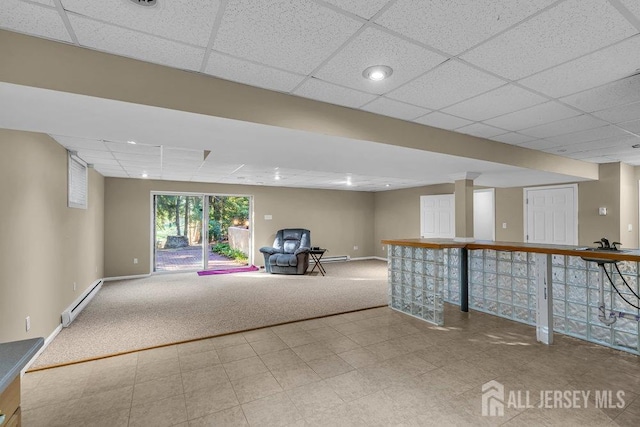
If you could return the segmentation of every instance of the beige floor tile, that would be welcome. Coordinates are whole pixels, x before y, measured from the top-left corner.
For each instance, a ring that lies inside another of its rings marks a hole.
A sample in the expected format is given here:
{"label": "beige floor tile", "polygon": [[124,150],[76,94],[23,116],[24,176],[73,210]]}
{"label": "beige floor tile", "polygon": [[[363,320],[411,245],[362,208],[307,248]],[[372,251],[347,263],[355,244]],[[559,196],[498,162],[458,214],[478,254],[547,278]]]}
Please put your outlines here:
{"label": "beige floor tile", "polygon": [[210,388],[221,383],[228,383],[229,380],[225,370],[221,364],[192,371],[184,372],[181,374],[182,378],[183,386],[185,393],[205,388]]}
{"label": "beige floor tile", "polygon": [[307,365],[323,379],[339,375],[350,371],[354,369],[353,367],[338,356],[334,354],[321,358],[312,360],[307,362]]}
{"label": "beige floor tile", "polygon": [[290,347],[295,347],[315,342],[318,340],[305,331],[296,331],[298,332],[283,333],[278,336]]}
{"label": "beige floor tile", "polygon": [[457,379],[461,381],[475,386],[483,384],[497,377],[497,375],[492,372],[483,369],[473,365],[466,361],[458,361],[441,368],[446,372],[450,374]]}
{"label": "beige floor tile", "polygon": [[[370,427],[370,423],[358,417],[350,411],[349,405],[345,403],[331,408],[315,415],[305,417],[306,425],[312,427],[340,426],[341,427]],[[378,424],[373,424],[376,425],[382,425]]]}
{"label": "beige floor tile", "polygon": [[344,402],[331,387],[324,382],[320,381],[292,389],[286,392],[289,397],[303,417],[310,417],[329,410],[334,407],[344,404]]}
{"label": "beige floor tile", "polygon": [[318,341],[332,340],[344,337],[344,335],[331,327],[324,326],[316,329],[308,330],[307,332]]}
{"label": "beige floor tile", "polygon": [[60,386],[54,385],[40,386],[33,390],[21,392],[21,404],[23,410],[30,410],[58,403],[62,403],[73,399],[77,399],[81,397],[87,382],[87,377],[83,378],[78,378],[77,383]]}
{"label": "beige floor tile", "polygon": [[21,388],[22,392],[29,391],[33,390],[37,388],[44,375],[47,370],[42,371],[28,372],[23,375],[21,382]]}
{"label": "beige floor tile", "polygon": [[628,411],[624,411],[615,418],[614,421],[616,425],[624,427],[637,427],[640,418],[639,415]]}
{"label": "beige floor tile", "polygon": [[324,380],[325,384],[331,387],[338,395],[342,399],[346,402],[349,402],[381,390],[383,387],[378,383],[356,371],[353,371]]}
{"label": "beige floor tile", "polygon": [[[130,409],[124,409],[122,410],[116,411],[104,414],[100,416],[93,416],[86,419],[80,419],[76,418],[72,415],[67,427],[128,427],[130,418]],[[28,427],[31,424],[23,424]]]}
{"label": "beige floor tile", "polygon": [[322,343],[330,349],[335,353],[340,353],[355,349],[360,347],[360,345],[356,343],[347,337],[346,336],[342,336],[338,338],[333,338],[326,340],[322,340]]}
{"label": "beige floor tile", "polygon": [[360,368],[372,365],[379,362],[380,358],[376,354],[365,348],[359,348],[352,350],[337,354],[338,356],[355,368]]}
{"label": "beige floor tile", "polygon": [[180,354],[179,359],[181,372],[185,372],[202,368],[222,364],[217,353],[215,350],[201,352],[189,353]]}
{"label": "beige floor tile", "polygon": [[254,351],[259,355],[265,354],[289,348],[289,346],[277,336],[273,336],[262,340],[250,342],[250,344]]}
{"label": "beige floor tile", "polygon": [[278,336],[269,328],[260,329],[249,331],[242,333],[242,335],[246,340],[246,341],[250,343],[276,337]]}
{"label": "beige floor tile", "polygon": [[351,323],[352,321],[347,316],[347,314],[343,314],[339,315],[332,316],[324,318],[323,317],[323,322],[326,326],[330,326],[332,327],[339,324],[347,323]]}
{"label": "beige floor tile", "polygon": [[49,405],[44,405],[29,409],[22,405],[22,425],[32,427],[66,427],[70,425],[73,412],[73,408],[77,399],[68,399],[67,401],[63,401]]}
{"label": "beige floor tile", "polygon": [[81,419],[89,419],[93,417],[97,417],[130,408],[133,394],[133,386],[115,389],[82,397],[76,400],[72,408],[75,417]]}
{"label": "beige floor tile", "polygon": [[249,358],[227,363],[223,365],[228,377],[231,381],[238,379],[266,372],[269,372],[267,367],[257,355]]}
{"label": "beige floor tile", "polygon": [[91,375],[101,371],[106,370],[110,370],[115,368],[119,368],[129,366],[136,366],[138,362],[139,352],[135,352],[117,356],[109,357],[97,360],[91,362],[92,366]]}
{"label": "beige floor tile", "polygon": [[145,404],[132,407],[130,415],[129,426],[134,427],[138,426],[143,427],[152,426],[156,427],[171,426],[187,421],[187,413],[184,395],[179,395]]}
{"label": "beige floor tile", "polygon": [[93,368],[91,364],[87,363],[83,363],[81,364],[71,365],[53,369],[44,370],[38,385],[39,388],[66,388],[83,387],[83,382],[91,375]]}
{"label": "beige floor tile", "polygon": [[294,404],[287,395],[283,392],[250,402],[242,405],[243,412],[245,413],[246,418],[251,426],[286,426],[302,419],[301,415]]}
{"label": "beige floor tile", "polygon": [[295,323],[303,330],[308,331],[323,328],[327,326],[325,324],[322,317],[317,319],[312,319],[304,321],[298,322]]}
{"label": "beige floor tile", "polygon": [[178,351],[176,345],[171,345],[173,346],[168,346],[142,351],[138,353],[138,365],[143,365],[148,363],[155,362],[163,360],[172,359],[178,358]]}
{"label": "beige floor tile", "polygon": [[361,346],[367,346],[385,341],[389,339],[389,335],[382,330],[378,329],[368,330],[351,334],[346,334],[349,338]]}
{"label": "beige floor tile", "polygon": [[226,363],[242,359],[252,357],[257,355],[250,344],[246,343],[238,345],[225,347],[217,350],[219,358],[222,363]]}
{"label": "beige floor tile", "polygon": [[401,404],[393,400],[382,391],[379,391],[347,403],[350,412],[357,417],[372,425],[395,425],[399,423],[406,422],[410,419],[414,418],[419,414],[413,408],[399,405]]}
{"label": "beige floor tile", "polygon": [[181,374],[176,374],[171,376],[137,384],[134,387],[132,406],[147,404],[170,397],[183,394],[184,393]]}
{"label": "beige floor tile", "polygon": [[353,334],[360,333],[371,329],[371,325],[364,323],[348,322],[346,323],[342,323],[334,325],[333,328],[344,335],[348,335]]}
{"label": "beige floor tile", "polygon": [[304,364],[304,361],[294,352],[290,349],[288,349],[279,351],[259,356],[265,364],[269,369],[280,369],[285,368],[292,365]]}
{"label": "beige floor tile", "polygon": [[284,324],[271,327],[271,329],[275,334],[279,336],[285,334],[289,334],[303,331],[302,327],[300,326],[298,322],[294,322],[296,323],[286,323]]}
{"label": "beige floor tile", "polygon": [[179,356],[204,352],[209,352],[215,350],[213,339],[203,339],[177,345],[177,349]]}
{"label": "beige floor tile", "polygon": [[96,373],[94,373],[88,377],[87,382],[83,391],[83,396],[85,396],[113,389],[121,388],[129,386],[133,386],[136,378],[136,365],[131,365],[108,370],[102,369]]}
{"label": "beige floor tile", "polygon": [[137,366],[135,383],[139,383],[149,381],[169,376],[180,373],[180,363],[178,357],[169,359],[159,360],[140,365]]}
{"label": "beige floor tile", "polygon": [[207,388],[201,388],[191,391],[185,393],[185,397],[187,413],[189,420],[195,419],[239,405],[239,402],[230,382],[228,381],[221,381]]}
{"label": "beige floor tile", "polygon": [[266,372],[237,379],[231,381],[233,388],[240,403],[245,403],[284,391],[282,388],[270,372]]}
{"label": "beige floor tile", "polygon": [[425,387],[438,391],[440,393],[447,393],[455,395],[463,393],[473,388],[474,385],[458,378],[458,376],[444,370],[444,368],[438,368],[424,374],[419,377],[424,381]]}
{"label": "beige floor tile", "polygon": [[323,343],[319,342],[315,342],[291,348],[300,358],[306,362],[312,360],[336,354]]}
{"label": "beige floor tile", "polygon": [[224,410],[199,418],[189,421],[189,427],[224,427],[245,426],[249,425],[243,412],[241,406],[235,406],[235,407]]}
{"label": "beige floor tile", "polygon": [[216,349],[221,349],[227,347],[235,346],[245,344],[247,343],[247,341],[242,334],[232,334],[213,338],[211,340],[213,344]]}
{"label": "beige floor tile", "polygon": [[273,375],[284,390],[295,388],[310,383],[319,381],[322,379],[305,363],[301,363],[299,364],[285,366],[287,367],[271,369]]}
{"label": "beige floor tile", "polygon": [[376,355],[380,361],[389,359],[405,354],[409,353],[409,351],[399,343],[396,341],[386,341],[371,345],[363,347]]}

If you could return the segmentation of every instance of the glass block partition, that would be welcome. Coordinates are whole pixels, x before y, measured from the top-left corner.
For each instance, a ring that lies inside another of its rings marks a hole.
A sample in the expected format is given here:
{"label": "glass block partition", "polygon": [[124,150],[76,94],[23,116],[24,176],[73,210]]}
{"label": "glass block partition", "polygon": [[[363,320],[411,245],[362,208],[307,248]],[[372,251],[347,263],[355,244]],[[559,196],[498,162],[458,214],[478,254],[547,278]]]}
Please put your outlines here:
{"label": "glass block partition", "polygon": [[485,249],[469,250],[469,308],[531,325],[536,325],[536,283],[535,254],[523,252],[508,252]]}
{"label": "glass block partition", "polygon": [[[443,303],[445,287],[445,279],[449,282],[451,277],[459,277],[459,268],[450,268],[451,263],[459,262],[459,249],[438,249],[393,245],[388,245],[389,305],[394,309],[413,316],[438,325],[444,325],[444,310]],[[446,290],[452,289],[447,282]]]}
{"label": "glass block partition", "polygon": [[[579,257],[558,255],[552,255],[552,278],[554,331],[564,334],[640,355],[640,323],[632,317],[640,314],[638,310],[625,303],[612,288],[605,275],[604,280],[606,314],[608,318],[611,310],[627,313],[630,318],[618,318],[612,325],[607,326],[598,319],[600,268],[595,262],[586,262]],[[638,293],[638,262],[622,261],[617,264],[628,284]],[[606,264],[608,271],[611,267],[614,273],[610,274],[619,291],[631,302],[637,302],[637,298],[628,290],[612,264]]]}

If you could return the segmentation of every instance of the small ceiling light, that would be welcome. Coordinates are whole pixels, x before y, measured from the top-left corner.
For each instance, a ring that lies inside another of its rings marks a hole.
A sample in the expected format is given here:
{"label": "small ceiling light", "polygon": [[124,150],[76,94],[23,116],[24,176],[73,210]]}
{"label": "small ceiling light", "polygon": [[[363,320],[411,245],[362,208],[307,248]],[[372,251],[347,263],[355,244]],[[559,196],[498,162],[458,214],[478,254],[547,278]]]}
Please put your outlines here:
{"label": "small ceiling light", "polygon": [[147,178],[148,176],[149,175],[145,172],[143,173],[142,174],[142,178]]}
{"label": "small ceiling light", "polygon": [[390,184],[385,184],[385,187],[390,187]]}
{"label": "small ceiling light", "polygon": [[275,180],[279,180],[282,178],[278,175],[275,175]]}
{"label": "small ceiling light", "polygon": [[362,74],[364,78],[374,81],[380,81],[385,79],[391,76],[393,72],[392,68],[388,66],[382,65],[375,65],[377,66],[372,66],[365,69]]}
{"label": "small ceiling light", "polygon": [[127,143],[132,145],[136,145],[136,141],[130,140],[128,140]]}

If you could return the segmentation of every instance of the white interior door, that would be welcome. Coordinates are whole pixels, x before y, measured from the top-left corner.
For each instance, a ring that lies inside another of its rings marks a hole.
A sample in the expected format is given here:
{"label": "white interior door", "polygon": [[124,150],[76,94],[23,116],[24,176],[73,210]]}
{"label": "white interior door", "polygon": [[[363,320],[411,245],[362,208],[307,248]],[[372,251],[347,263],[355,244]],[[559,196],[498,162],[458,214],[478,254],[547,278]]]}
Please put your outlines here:
{"label": "white interior door", "polygon": [[554,244],[577,245],[577,185],[544,187],[525,189],[526,218],[525,237],[525,242]]}
{"label": "white interior door", "polygon": [[455,198],[453,194],[447,195],[420,196],[421,216],[421,237],[426,238],[455,238]]}
{"label": "white interior door", "polygon": [[477,240],[495,240],[495,193],[494,189],[483,189],[481,190],[474,190],[473,212],[474,230],[474,238]]}

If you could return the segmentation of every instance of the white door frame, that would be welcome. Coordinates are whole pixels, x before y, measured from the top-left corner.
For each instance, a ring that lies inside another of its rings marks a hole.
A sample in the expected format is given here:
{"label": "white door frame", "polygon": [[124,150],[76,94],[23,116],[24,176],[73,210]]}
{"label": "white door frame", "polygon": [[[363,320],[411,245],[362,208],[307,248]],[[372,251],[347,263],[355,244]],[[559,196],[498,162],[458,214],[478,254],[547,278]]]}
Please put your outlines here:
{"label": "white door frame", "polygon": [[[493,222],[492,235],[491,240],[495,241],[496,228],[496,224],[495,195],[495,188],[488,188],[486,189],[478,189],[473,191],[475,195],[475,193],[489,192],[492,193],[492,200],[493,204],[492,209],[492,218]],[[474,216],[475,214],[475,203],[474,205]],[[475,225],[474,227],[474,235],[475,233]]]}
{"label": "white door frame", "polygon": [[528,216],[527,200],[529,191],[542,190],[548,190],[566,188],[572,188],[574,196],[573,211],[575,221],[574,222],[574,240],[573,245],[578,245],[578,184],[562,184],[560,185],[556,185],[532,187],[525,187],[523,193],[523,208],[524,230],[523,241],[527,243],[528,227]]}

